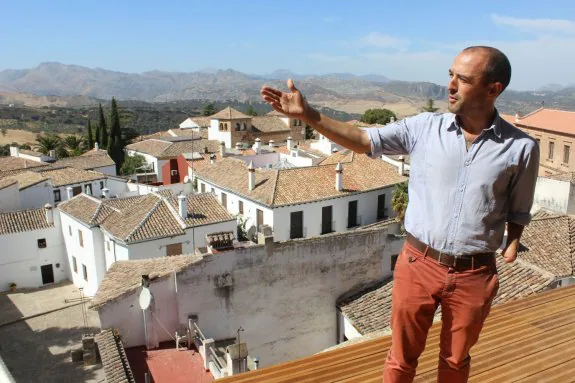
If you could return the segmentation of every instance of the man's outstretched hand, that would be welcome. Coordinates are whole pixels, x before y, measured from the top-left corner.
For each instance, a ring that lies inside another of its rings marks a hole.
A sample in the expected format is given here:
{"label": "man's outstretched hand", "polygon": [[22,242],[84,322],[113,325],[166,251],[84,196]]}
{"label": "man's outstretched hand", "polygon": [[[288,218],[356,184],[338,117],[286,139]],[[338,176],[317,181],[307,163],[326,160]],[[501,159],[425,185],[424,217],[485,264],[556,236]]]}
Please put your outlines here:
{"label": "man's outstretched hand", "polygon": [[260,92],[264,101],[271,105],[273,109],[288,116],[289,117],[303,119],[308,107],[307,103],[300,91],[295,86],[293,80],[290,79],[286,82],[290,92],[285,92],[266,86],[263,87]]}

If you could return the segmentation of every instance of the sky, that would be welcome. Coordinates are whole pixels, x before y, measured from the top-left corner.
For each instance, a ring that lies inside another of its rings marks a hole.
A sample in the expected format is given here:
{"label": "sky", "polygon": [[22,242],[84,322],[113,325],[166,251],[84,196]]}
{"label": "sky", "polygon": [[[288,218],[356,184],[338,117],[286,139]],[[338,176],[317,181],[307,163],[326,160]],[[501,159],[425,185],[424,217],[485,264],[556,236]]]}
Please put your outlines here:
{"label": "sky", "polygon": [[513,70],[511,89],[532,90],[548,84],[575,85],[575,0],[560,0],[408,1],[364,0],[253,1],[147,1],[80,1],[55,0],[51,1],[0,0],[0,70],[33,68],[42,62],[52,61],[124,72],[139,73],[154,70],[186,72],[208,69],[232,69],[251,74],[266,74],[278,69],[287,69],[299,74],[349,73],[358,74],[380,74],[396,80],[425,81],[447,84],[448,70],[455,55],[468,45],[487,45],[499,48],[509,57]]}

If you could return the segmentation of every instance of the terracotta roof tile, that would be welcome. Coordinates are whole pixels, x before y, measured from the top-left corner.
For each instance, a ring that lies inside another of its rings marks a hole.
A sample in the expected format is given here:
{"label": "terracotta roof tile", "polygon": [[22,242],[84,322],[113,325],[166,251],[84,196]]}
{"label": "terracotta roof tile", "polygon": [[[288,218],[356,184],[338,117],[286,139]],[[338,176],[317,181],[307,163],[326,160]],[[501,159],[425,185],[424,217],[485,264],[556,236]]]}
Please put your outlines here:
{"label": "terracotta roof tile", "polygon": [[41,173],[33,171],[23,171],[16,174],[7,177],[4,179],[9,179],[18,182],[20,191],[29,187],[37,184],[44,181],[49,179]]}
{"label": "terracotta roof tile", "polygon": [[0,235],[11,234],[37,230],[53,228],[54,224],[49,224],[46,219],[46,213],[44,208],[37,209],[34,209],[17,211],[5,213],[0,213]]}
{"label": "terracotta roof tile", "polygon": [[155,280],[167,277],[188,267],[188,266],[201,261],[203,257],[192,255],[180,255],[174,256],[142,260],[120,261],[113,263],[107,272],[90,304],[90,308],[96,309],[108,303],[116,300],[124,296],[141,288],[141,276],[148,274],[151,280]]}
{"label": "terracotta roof tile", "polygon": [[254,133],[261,132],[286,132],[291,130],[289,126],[279,117],[273,116],[256,116],[252,118],[252,129]]}
{"label": "terracotta roof tile", "polygon": [[0,178],[0,190],[8,187],[16,183],[18,181],[12,178]]}
{"label": "terracotta roof tile", "polygon": [[523,117],[519,118],[519,120],[515,122],[515,125],[522,128],[533,128],[566,134],[575,135],[575,112],[571,111],[566,111],[541,108]]}
{"label": "terracotta roof tile", "polygon": [[106,209],[102,200],[89,196],[83,193],[82,193],[74,197],[59,204],[58,209],[63,212],[90,226],[94,226],[100,224],[107,215],[111,213],[111,209]]}
{"label": "terracotta roof tile", "polygon": [[169,147],[172,143],[158,139],[148,139],[142,141],[131,144],[126,146],[126,149],[130,150],[134,150],[143,153],[151,155],[155,157],[159,157],[163,152],[163,151]]}
{"label": "terracotta roof tile", "polygon": [[71,157],[60,159],[55,162],[55,165],[67,166],[79,169],[87,170],[91,170],[95,168],[110,166],[115,165],[115,162],[108,155],[107,151],[103,150],[92,150],[85,153],[80,156]]}
{"label": "terracotta roof tile", "polygon": [[[199,226],[234,220],[235,218],[222,206],[214,195],[210,193],[202,193],[204,194],[189,195],[187,199],[187,203],[186,207],[188,216],[184,221],[187,227]],[[173,197],[167,199],[174,209],[178,212],[178,202],[177,197]]]}
{"label": "terracotta roof tile", "polygon": [[575,185],[575,172],[571,171],[569,172],[565,172],[559,173],[552,175],[548,175],[544,176],[545,178],[557,180],[567,182],[574,183]]}
{"label": "terracotta roof tile", "polygon": [[210,119],[232,120],[235,119],[250,119],[253,117],[244,114],[235,109],[230,107],[226,107],[226,108],[211,116],[210,115]]}
{"label": "terracotta roof tile", "polygon": [[144,140],[127,146],[126,149],[135,151],[151,155],[157,158],[174,158],[184,153],[198,152],[203,153],[206,148],[208,152],[213,153],[219,151],[220,144],[217,140],[197,139],[193,139],[173,142],[156,139]]}
{"label": "terracotta roof tile", "polygon": [[63,168],[59,168],[42,170],[41,173],[43,176],[51,179],[53,183],[54,187],[58,187],[75,184],[83,183],[97,180],[101,180],[107,178],[104,174],[97,172],[73,168],[74,167],[67,167]]}
{"label": "terracotta roof tile", "polygon": [[23,158],[8,156],[10,157],[0,157],[0,172],[2,172],[19,169],[25,169],[42,166],[47,166],[48,164],[44,162],[41,162],[23,159]]}
{"label": "terracotta roof tile", "polygon": [[119,336],[113,329],[106,329],[95,335],[95,341],[97,344],[107,383],[135,383],[135,379],[131,370],[123,345]]}

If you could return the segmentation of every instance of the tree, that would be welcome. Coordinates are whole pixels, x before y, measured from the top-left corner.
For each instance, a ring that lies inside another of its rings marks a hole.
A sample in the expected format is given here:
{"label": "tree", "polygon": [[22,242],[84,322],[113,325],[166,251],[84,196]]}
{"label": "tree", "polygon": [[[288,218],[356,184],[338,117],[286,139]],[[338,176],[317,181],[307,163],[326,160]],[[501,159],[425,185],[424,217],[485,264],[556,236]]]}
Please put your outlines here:
{"label": "tree", "polygon": [[114,97],[113,99],[112,97],[110,119],[111,125],[109,141],[107,147],[108,155],[113,159],[116,164],[116,168],[118,172],[121,170],[122,165],[124,161],[124,141],[122,135],[120,124],[120,120],[117,103]]}
{"label": "tree", "polygon": [[397,119],[395,114],[393,111],[386,109],[367,109],[361,119],[362,122],[370,124],[380,124],[384,125],[390,122],[392,117],[395,121]]}
{"label": "tree", "polygon": [[392,194],[392,198],[391,202],[392,208],[397,214],[396,219],[397,221],[402,223],[403,228],[403,222],[408,203],[409,198],[408,197],[408,182],[404,182],[396,185]]}
{"label": "tree", "polygon": [[102,147],[101,134],[101,130],[99,124],[98,126],[97,124],[94,138],[94,142],[99,144],[99,147]]}
{"label": "tree", "polygon": [[145,160],[143,156],[139,155],[135,155],[133,156],[126,156],[124,161],[121,166],[119,172],[120,175],[130,175],[138,173],[143,172],[143,169],[141,169],[145,164]]}
{"label": "tree", "polygon": [[438,108],[434,107],[434,100],[430,98],[430,99],[427,100],[426,106],[421,109],[425,112],[432,112],[432,113],[438,110]]}
{"label": "tree", "polygon": [[238,222],[237,225],[238,241],[242,242],[247,241],[249,240],[248,231],[246,227],[247,222],[249,218],[245,218],[242,214],[238,214],[235,216]]}
{"label": "tree", "polygon": [[105,119],[103,109],[101,103],[99,105],[99,118],[100,136],[101,142],[100,144],[102,148],[107,148],[108,144],[108,136],[106,120]]}
{"label": "tree", "polygon": [[61,137],[54,135],[47,135],[45,136],[37,136],[36,141],[35,149],[43,154],[48,155],[51,150],[56,150],[61,147]]}
{"label": "tree", "polygon": [[94,148],[94,141],[93,134],[92,130],[91,123],[90,119],[88,119],[87,126],[87,137],[86,142],[88,146],[88,150],[90,150]]}
{"label": "tree", "polygon": [[258,116],[258,114],[255,110],[251,104],[250,104],[247,109],[246,114],[250,116]]}
{"label": "tree", "polygon": [[305,139],[312,139],[315,137],[315,133],[312,127],[308,125],[306,125],[305,130]]}
{"label": "tree", "polygon": [[68,156],[77,156],[81,155],[84,151],[83,149],[84,145],[84,140],[82,137],[71,135],[66,137],[63,141],[63,145],[67,152]]}
{"label": "tree", "polygon": [[215,106],[213,102],[210,102],[204,106],[202,113],[203,116],[210,116],[216,113],[216,111]]}

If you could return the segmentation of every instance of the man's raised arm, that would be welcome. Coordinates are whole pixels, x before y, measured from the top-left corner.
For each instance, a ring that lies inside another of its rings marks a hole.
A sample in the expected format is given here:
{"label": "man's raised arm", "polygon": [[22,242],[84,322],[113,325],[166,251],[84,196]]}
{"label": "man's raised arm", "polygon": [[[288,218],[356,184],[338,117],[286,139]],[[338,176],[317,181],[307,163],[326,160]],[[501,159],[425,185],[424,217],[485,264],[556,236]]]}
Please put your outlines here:
{"label": "man's raised arm", "polygon": [[261,90],[262,97],[275,110],[286,115],[291,118],[300,119],[309,125],[315,130],[329,139],[338,144],[359,153],[368,153],[371,149],[371,142],[368,134],[358,127],[327,117],[311,107],[307,102],[299,90],[295,88],[295,86],[291,79],[286,82],[291,92],[283,92],[279,90],[265,86]]}

